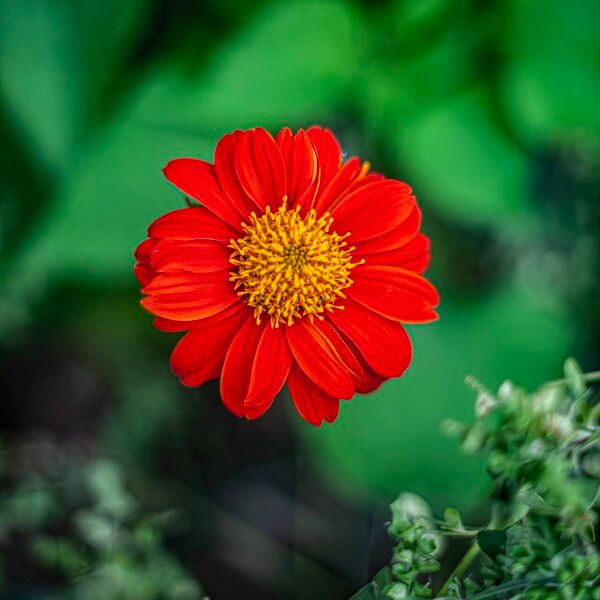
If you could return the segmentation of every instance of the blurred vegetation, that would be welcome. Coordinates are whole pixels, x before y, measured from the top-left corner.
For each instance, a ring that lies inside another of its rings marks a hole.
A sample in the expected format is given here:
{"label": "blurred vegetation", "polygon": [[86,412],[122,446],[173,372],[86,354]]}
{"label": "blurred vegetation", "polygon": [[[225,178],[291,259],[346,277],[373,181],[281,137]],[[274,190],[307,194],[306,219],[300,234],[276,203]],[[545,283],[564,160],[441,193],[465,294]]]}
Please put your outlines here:
{"label": "blurred vegetation", "polygon": [[[459,453],[438,431],[442,418],[467,419],[472,412],[461,385],[468,371],[495,387],[506,375],[530,388],[554,376],[566,354],[575,354],[586,370],[598,365],[600,253],[600,82],[599,4],[593,0],[377,0],[265,0],[249,3],[238,0],[0,0],[0,275],[3,293],[0,297],[0,429],[12,440],[35,433],[77,457],[108,457],[124,471],[143,512],[178,508],[192,523],[176,546],[184,567],[218,598],[230,596],[230,578],[244,583],[248,597],[281,597],[300,582],[311,581],[313,597],[342,597],[365,582],[386,547],[373,526],[399,488],[427,496],[436,512],[448,504],[474,515],[486,509],[486,485],[482,461]],[[304,127],[315,122],[333,128],[347,152],[371,161],[375,169],[410,182],[419,197],[433,251],[431,276],[442,293],[441,321],[431,326],[410,329],[416,356],[407,376],[343,405],[338,421],[318,431],[302,423],[283,394],[274,410],[258,423],[238,422],[220,407],[214,384],[199,391],[181,389],[168,372],[168,353],[177,338],[152,331],[149,317],[138,307],[132,253],[153,218],[180,205],[181,197],[163,180],[161,168],[171,157],[191,155],[210,160],[218,137],[237,127]],[[11,562],[8,581],[24,581],[34,573]],[[281,563],[281,556],[294,562],[294,576]],[[366,543],[371,547],[372,561],[363,563]]]}

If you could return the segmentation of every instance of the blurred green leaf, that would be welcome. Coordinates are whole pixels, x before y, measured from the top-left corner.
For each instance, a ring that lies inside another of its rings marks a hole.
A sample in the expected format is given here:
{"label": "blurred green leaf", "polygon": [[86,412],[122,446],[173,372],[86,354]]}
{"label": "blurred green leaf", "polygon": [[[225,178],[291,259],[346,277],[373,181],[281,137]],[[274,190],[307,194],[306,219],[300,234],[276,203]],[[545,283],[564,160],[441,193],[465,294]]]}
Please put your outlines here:
{"label": "blurred green leaf", "polygon": [[74,519],[83,539],[93,547],[104,548],[108,547],[113,541],[117,532],[117,525],[114,520],[92,510],[79,510],[75,515]]}
{"label": "blurred green leaf", "polygon": [[579,397],[583,395],[587,388],[586,382],[581,368],[575,359],[569,358],[565,361],[564,368],[564,373],[567,380],[567,384],[571,392],[575,397]]}
{"label": "blurred green leaf", "polygon": [[455,509],[451,508],[446,508],[444,512],[444,521],[447,526],[452,529],[461,529],[463,526],[459,512]]}
{"label": "blurred green leaf", "polygon": [[114,75],[118,64],[126,59],[128,46],[151,5],[143,0],[106,0],[100,3],[90,0],[74,2],[62,0],[2,0],[0,7],[0,83],[4,100],[27,138],[33,155],[41,165],[51,171],[53,175],[66,169],[92,113],[110,77]]}
{"label": "blurred green leaf", "polygon": [[334,0],[296,0],[288,2],[268,4],[243,28],[223,42],[202,72],[194,78],[185,77],[175,69],[170,76],[159,81],[147,98],[144,107],[144,117],[147,122],[194,131],[211,132],[262,125],[306,124],[316,119],[322,120],[335,115],[337,107],[348,99],[360,56],[362,32],[358,17],[347,3]]}
{"label": "blurred green leaf", "polygon": [[596,65],[600,51],[600,38],[597,33],[597,26],[600,21],[600,4],[591,0],[511,0],[507,5],[506,29],[503,33],[508,59],[501,85],[502,99],[509,118],[525,141],[546,143],[566,133],[600,136],[600,74]]}
{"label": "blurred green leaf", "polygon": [[349,600],[387,600],[387,596],[383,593],[383,588],[391,582],[390,570],[387,566],[383,568],[375,575],[374,580],[362,587],[357,593],[352,596]]}
{"label": "blurred green leaf", "polygon": [[91,463],[88,467],[86,473],[90,490],[94,497],[97,507],[109,515],[118,519],[123,519],[132,513],[136,506],[135,501],[125,488],[121,471],[117,463],[105,460],[98,460]]}
{"label": "blurred green leaf", "polygon": [[527,219],[529,178],[527,160],[497,126],[484,95],[471,91],[403,125],[398,140],[398,154],[425,207],[434,206],[449,217],[468,223],[498,227],[514,227],[515,218]]}
{"label": "blurred green leaf", "polygon": [[0,79],[3,97],[28,138],[36,158],[43,164],[48,163],[51,168],[64,167],[70,153],[70,147],[82,123],[81,90],[81,73],[79,61],[76,26],[68,4],[58,0],[2,0],[0,14]]}

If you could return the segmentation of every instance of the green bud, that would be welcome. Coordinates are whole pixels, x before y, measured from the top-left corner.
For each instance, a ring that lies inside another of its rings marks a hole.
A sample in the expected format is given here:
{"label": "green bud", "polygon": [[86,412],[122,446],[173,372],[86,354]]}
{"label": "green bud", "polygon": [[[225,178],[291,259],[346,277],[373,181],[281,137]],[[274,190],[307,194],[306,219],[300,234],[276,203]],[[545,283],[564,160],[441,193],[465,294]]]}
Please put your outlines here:
{"label": "green bud", "polygon": [[417,597],[424,598],[430,598],[432,595],[432,590],[428,587],[421,584],[416,581],[413,585],[413,592]]}
{"label": "green bud", "polygon": [[390,600],[396,600],[406,598],[408,595],[408,591],[409,589],[407,585],[403,583],[394,583],[386,587],[384,591]]}
{"label": "green bud", "polygon": [[418,554],[415,559],[417,569],[421,572],[425,572],[426,573],[438,571],[441,567],[440,563],[430,555]]}
{"label": "green bud", "polygon": [[437,550],[438,546],[438,542],[433,534],[424,534],[418,541],[417,544],[417,548],[421,553],[428,554],[433,554]]}
{"label": "green bud", "polygon": [[398,573],[406,573],[413,569],[414,556],[412,550],[404,549],[394,554],[394,559],[396,563],[393,567]]}

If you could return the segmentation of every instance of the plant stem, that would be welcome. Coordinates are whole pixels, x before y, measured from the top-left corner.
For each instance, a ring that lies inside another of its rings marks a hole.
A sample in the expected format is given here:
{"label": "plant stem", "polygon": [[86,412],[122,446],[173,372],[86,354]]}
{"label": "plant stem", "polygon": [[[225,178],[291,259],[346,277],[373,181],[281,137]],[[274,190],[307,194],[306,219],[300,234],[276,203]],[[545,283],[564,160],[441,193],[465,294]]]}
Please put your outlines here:
{"label": "plant stem", "polygon": [[480,550],[478,543],[474,542],[462,558],[443,585],[436,596],[436,598],[441,598],[448,590],[452,582],[456,579],[461,577],[478,554]]}
{"label": "plant stem", "polygon": [[[600,381],[600,371],[593,371],[595,372],[584,373],[582,376],[585,381],[588,382]],[[546,383],[543,387],[545,387],[565,384],[568,380],[564,377],[563,379],[553,380]]]}

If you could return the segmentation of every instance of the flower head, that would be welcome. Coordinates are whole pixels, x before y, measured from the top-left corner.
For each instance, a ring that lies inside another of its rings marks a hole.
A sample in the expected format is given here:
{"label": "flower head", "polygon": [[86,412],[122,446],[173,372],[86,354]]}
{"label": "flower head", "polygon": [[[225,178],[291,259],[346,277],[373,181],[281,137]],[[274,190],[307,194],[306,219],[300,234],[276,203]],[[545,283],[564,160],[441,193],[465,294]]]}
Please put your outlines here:
{"label": "flower head", "polygon": [[385,379],[402,375],[411,361],[411,343],[402,324],[436,320],[437,290],[421,275],[429,263],[429,241],[420,231],[421,214],[409,185],[369,172],[370,165],[354,157],[343,162],[339,144],[331,132],[316,126],[294,133],[286,127],[274,138],[262,128],[225,135],[216,146],[214,164],[191,158],[174,159],[163,169],[168,180],[199,205],[172,211],[155,221],[137,250],[135,271],[146,295],[141,304],[156,317],[155,326],[162,331],[186,332],[171,356],[171,368],[186,386],[197,386],[220,376],[222,401],[235,415],[252,419],[263,415],[285,383],[301,416],[314,425],[335,420],[339,410],[339,400],[375,390]]}

